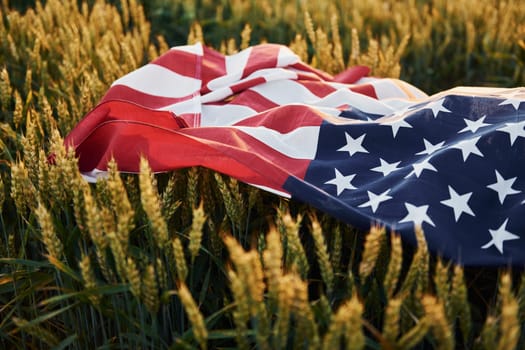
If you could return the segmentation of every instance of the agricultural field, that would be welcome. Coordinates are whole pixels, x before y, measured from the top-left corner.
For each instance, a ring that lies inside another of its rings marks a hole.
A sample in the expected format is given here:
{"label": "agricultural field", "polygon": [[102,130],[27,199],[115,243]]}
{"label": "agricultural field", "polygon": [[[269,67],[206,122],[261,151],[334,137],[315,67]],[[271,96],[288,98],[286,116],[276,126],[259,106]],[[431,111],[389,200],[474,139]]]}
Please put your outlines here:
{"label": "agricultural field", "polygon": [[473,0],[344,1],[188,0],[94,0],[0,1],[0,349],[118,349],[122,348],[183,349],[203,348],[278,349],[512,349],[525,347],[525,275],[520,268],[462,267],[429,253],[423,231],[417,230],[417,248],[401,241],[400,237],[377,226],[364,233],[299,202],[283,199],[202,167],[154,175],[145,160],[138,175],[120,173],[112,162],[107,179],[90,185],[80,175],[74,153],[64,148],[64,138],[84,115],[96,105],[113,81],[159,56],[173,46],[200,41],[228,55],[264,41],[287,45],[309,64],[334,75],[355,64],[370,66],[373,76],[402,78],[430,94],[459,85],[513,87],[525,85],[525,3],[521,1]]}

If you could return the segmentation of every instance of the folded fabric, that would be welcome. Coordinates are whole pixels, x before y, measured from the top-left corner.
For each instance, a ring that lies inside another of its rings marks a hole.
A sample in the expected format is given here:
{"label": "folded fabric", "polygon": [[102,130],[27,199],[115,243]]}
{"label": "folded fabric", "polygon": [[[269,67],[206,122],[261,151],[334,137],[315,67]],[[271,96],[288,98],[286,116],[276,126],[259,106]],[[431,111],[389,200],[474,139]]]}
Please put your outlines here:
{"label": "folded fabric", "polygon": [[465,265],[524,265],[525,231],[525,118],[524,109],[525,89],[457,88],[429,96],[410,84],[399,80],[368,77],[368,67],[354,67],[334,77],[308,66],[285,46],[270,44],[254,46],[230,56],[225,56],[209,48],[198,44],[173,48],[157,59],[115,81],[101,101],[66,137],[65,144],[76,149],[80,169],[90,182],[106,174],[108,160],[114,158],[122,172],[138,172],[140,156],[146,157],[153,171],[160,172],[193,166],[204,166],[276,194],[306,202],[353,226],[366,229],[372,224],[379,224],[400,233],[405,240],[415,243],[414,226],[421,224],[431,251]]}

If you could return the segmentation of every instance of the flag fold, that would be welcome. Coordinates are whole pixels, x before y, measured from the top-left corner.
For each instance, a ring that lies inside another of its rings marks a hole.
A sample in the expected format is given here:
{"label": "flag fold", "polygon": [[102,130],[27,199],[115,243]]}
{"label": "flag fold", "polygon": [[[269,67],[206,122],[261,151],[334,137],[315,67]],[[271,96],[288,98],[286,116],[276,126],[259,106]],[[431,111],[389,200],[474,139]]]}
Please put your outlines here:
{"label": "flag fold", "polygon": [[525,182],[525,89],[470,88],[459,87],[430,96],[402,80],[368,77],[369,68],[354,67],[334,77],[304,64],[288,47],[272,44],[254,46],[233,55],[226,56],[199,44],[173,48],[157,59],[115,81],[97,106],[83,118],[65,139],[66,145],[75,148],[81,170],[86,179],[94,181],[106,173],[108,160],[114,157],[121,172],[138,172],[140,156],[146,157],[153,171],[160,172],[194,166],[206,167],[279,195],[304,201],[351,225],[365,229],[372,224],[380,224],[400,233],[406,241],[415,242],[414,225],[422,225],[431,251],[465,265],[520,266],[525,262]]}

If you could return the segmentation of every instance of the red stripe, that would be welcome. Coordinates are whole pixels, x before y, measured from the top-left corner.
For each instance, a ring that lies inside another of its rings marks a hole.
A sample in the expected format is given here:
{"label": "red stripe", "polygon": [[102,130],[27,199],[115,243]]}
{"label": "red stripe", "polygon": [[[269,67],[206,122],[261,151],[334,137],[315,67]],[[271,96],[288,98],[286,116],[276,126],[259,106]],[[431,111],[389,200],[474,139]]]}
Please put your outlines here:
{"label": "red stripe", "polygon": [[189,166],[203,166],[237,178],[243,181],[282,190],[281,186],[289,176],[303,177],[309,164],[308,160],[290,159],[243,132],[232,128],[219,127],[215,128],[191,128],[174,131],[147,124],[126,121],[114,120],[99,124],[76,149],[81,171],[89,171],[95,169],[106,170],[108,161],[112,158],[118,160],[118,170],[125,172],[138,172],[140,156],[146,156],[153,171],[168,171]]}
{"label": "red stripe", "polygon": [[277,131],[281,133],[287,133],[292,131],[297,128],[308,126],[320,126],[324,120],[323,116],[316,109],[303,105],[284,105],[279,107],[278,107],[245,119],[235,124],[239,126],[263,126]]}
{"label": "red stripe", "polygon": [[[266,176],[282,185],[288,176],[292,175],[297,177],[304,178],[305,174],[311,160],[291,158],[275,150],[269,146],[255,138],[233,127],[202,127],[200,128],[192,128],[182,129],[177,133],[186,135],[189,137],[194,137],[212,147],[221,153],[239,161],[259,174],[260,179],[254,182],[260,184]],[[208,157],[208,160],[212,165],[214,161]],[[227,172],[233,176],[235,172]],[[226,163],[225,167],[229,167]]]}
{"label": "red stripe", "polygon": [[295,72],[297,76],[297,80],[306,81],[312,81],[310,80],[317,81],[325,81],[313,73],[307,72],[303,72],[297,71],[299,72]]}
{"label": "red stripe", "polygon": [[194,127],[200,125],[200,121],[201,115],[200,113],[184,113],[182,114],[177,114],[176,117],[181,120],[184,121],[184,127]]}
{"label": "red stripe", "polygon": [[266,83],[266,79],[263,77],[258,77],[244,81],[243,82],[231,85],[230,88],[234,94],[242,91],[254,86]]}
{"label": "red stripe", "polygon": [[198,70],[200,68],[200,64],[201,56],[188,52],[176,49],[172,49],[167,52],[150,63],[155,64],[163,67],[183,76],[199,79],[200,78]]}
{"label": "red stripe", "polygon": [[327,73],[320,70],[318,70],[302,62],[298,62],[289,66],[292,68],[312,73],[318,76],[323,80],[328,81],[333,81],[333,77]]}
{"label": "red stripe", "polygon": [[356,82],[360,79],[368,75],[371,71],[369,67],[365,66],[354,66],[340,73],[334,77],[334,81],[348,84],[352,84]]}
{"label": "red stripe", "polygon": [[102,99],[101,102],[116,101],[128,101],[150,109],[158,109],[180,102],[187,101],[195,96],[193,94],[182,97],[165,97],[144,93],[124,85],[113,85],[107,92]]}
{"label": "red stripe", "polygon": [[302,85],[310,91],[310,92],[319,97],[322,98],[337,90],[333,87],[327,84],[326,82],[322,81],[314,81],[308,80],[304,81],[298,81],[298,83]]}
{"label": "red stripe", "polygon": [[252,47],[246,66],[245,66],[242,74],[242,78],[246,77],[258,70],[268,68],[273,68],[277,67],[278,56],[280,49],[280,45],[272,44],[263,44]]}
{"label": "red stripe", "polygon": [[[81,144],[103,123],[114,121],[145,123],[150,123],[154,122],[159,128],[163,128],[171,130],[176,130],[186,126],[184,120],[176,117],[170,111],[156,111],[144,108],[127,102],[119,101],[108,101],[100,104],[86,115],[68,135],[65,140],[66,146],[76,146]],[[83,157],[90,157],[86,153]],[[93,170],[85,168],[83,170]]]}
{"label": "red stripe", "polygon": [[204,56],[202,60],[201,81],[202,79],[201,87],[202,85],[201,94],[204,94],[210,91],[207,87],[208,82],[221,76],[224,76],[226,73],[225,56],[220,53],[212,49],[207,47],[203,47]]}
{"label": "red stripe", "polygon": [[370,84],[363,84],[359,85],[351,86],[350,90],[354,92],[362,94],[373,98],[378,99],[377,94],[376,96],[375,88]]}
{"label": "red stripe", "polygon": [[254,110],[259,113],[267,110],[271,108],[278,107],[279,105],[272,101],[266,98],[262,95],[252,90],[246,90],[233,97],[234,98],[230,101],[225,102],[225,104],[242,105],[250,108]]}

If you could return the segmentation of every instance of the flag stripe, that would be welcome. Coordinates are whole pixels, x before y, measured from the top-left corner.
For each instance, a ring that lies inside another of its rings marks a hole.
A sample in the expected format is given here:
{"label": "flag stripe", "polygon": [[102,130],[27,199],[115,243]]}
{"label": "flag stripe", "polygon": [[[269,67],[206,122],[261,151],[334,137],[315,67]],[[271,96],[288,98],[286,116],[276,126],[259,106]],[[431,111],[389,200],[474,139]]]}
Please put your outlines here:
{"label": "flag stripe", "polygon": [[146,156],[154,172],[193,166],[204,166],[271,192],[307,202],[351,225],[365,229],[371,224],[380,224],[399,233],[406,241],[415,243],[413,226],[422,225],[430,251],[465,265],[525,265],[525,240],[520,237],[525,230],[525,167],[517,166],[525,162],[525,89],[500,89],[458,88],[430,96],[402,80],[366,77],[370,70],[364,67],[355,67],[334,77],[306,65],[285,46],[266,44],[252,47],[228,57],[198,44],[173,49],[155,61],[117,80],[96,108],[89,113],[65,139],[66,145],[75,147],[81,170],[90,181],[104,175],[109,159],[115,157],[120,171],[138,172],[140,155]]}
{"label": "flag stripe", "polygon": [[114,82],[112,86],[123,85],[143,93],[163,97],[184,97],[199,91],[201,87],[201,80],[195,78],[182,75],[172,71],[164,67],[154,64],[148,64],[133,72],[133,74],[128,74]]}
{"label": "flag stripe", "polygon": [[169,106],[195,98],[193,94],[180,97],[167,97],[149,94],[134,89],[125,85],[113,85],[103,97],[102,102],[115,100],[128,101],[137,101],[141,106],[152,109],[169,109]]}
{"label": "flag stripe", "polygon": [[[281,185],[290,176],[303,177],[310,162],[308,159],[297,159],[289,157],[255,138],[236,128],[196,128],[172,130],[152,124],[126,120],[113,120],[101,123],[80,142],[76,144],[76,152],[83,160],[80,170],[88,173],[94,169],[105,170],[110,159],[117,158],[119,167],[129,172],[138,172],[140,155],[147,155],[150,166],[156,171],[166,171],[186,167],[201,165],[238,178],[243,181],[282,191]],[[151,138],[155,138],[155,143],[148,142]],[[117,144],[124,147],[112,147]]]}
{"label": "flag stripe", "polygon": [[200,126],[204,127],[215,126],[225,126],[232,125],[249,117],[255,115],[257,111],[243,104],[235,104],[231,103],[226,105],[216,105],[208,104],[202,106],[202,113]]}
{"label": "flag stripe", "polygon": [[210,90],[207,85],[211,81],[217,78],[226,74],[226,64],[224,56],[219,53],[218,52],[207,47],[203,48],[204,55],[199,68],[198,67],[202,82],[201,94],[205,94],[211,91]]}
{"label": "flag stripe", "polygon": [[180,47],[172,49],[150,63],[167,69],[174,73],[190,78],[199,78],[199,71],[200,67],[199,62],[203,53],[202,46],[198,45],[192,45],[190,46]]}
{"label": "flag stripe", "polygon": [[249,77],[252,73],[262,70],[266,68],[272,68],[279,67],[278,60],[279,54],[281,54],[279,45],[259,45],[253,47],[249,52],[249,56],[245,66],[243,67],[241,78]]}
{"label": "flag stripe", "polygon": [[309,160],[314,158],[317,150],[317,141],[319,134],[319,127],[312,126],[308,127],[299,127],[286,133],[281,133],[275,130],[269,129],[263,126],[252,127],[238,126],[237,124],[236,129],[240,130],[262,142],[264,144],[269,146],[276,151],[281,153],[289,157],[297,159],[305,159]]}
{"label": "flag stripe", "polygon": [[280,105],[270,100],[264,96],[250,89],[234,96],[228,104],[235,105],[250,106],[248,107],[252,109],[258,113],[263,112],[269,109],[274,108]]}
{"label": "flag stripe", "polygon": [[234,55],[225,57],[225,74],[214,79],[208,82],[207,86],[210,91],[216,90],[223,87],[228,86],[232,83],[237,81],[241,79],[246,65],[248,61],[250,53],[252,49],[250,48]]}
{"label": "flag stripe", "polygon": [[[284,135],[292,132],[296,129],[314,127],[319,127],[328,116],[320,112],[319,110],[303,104],[290,104],[288,105],[282,106],[246,118],[237,122],[235,125],[241,127],[260,127],[274,130]],[[306,139],[302,140],[303,144],[310,143],[314,143],[316,139],[304,138]],[[300,143],[298,147],[303,147]]]}

